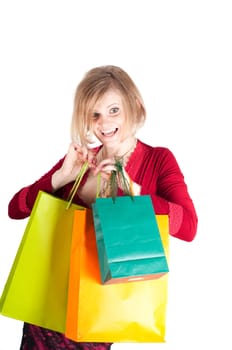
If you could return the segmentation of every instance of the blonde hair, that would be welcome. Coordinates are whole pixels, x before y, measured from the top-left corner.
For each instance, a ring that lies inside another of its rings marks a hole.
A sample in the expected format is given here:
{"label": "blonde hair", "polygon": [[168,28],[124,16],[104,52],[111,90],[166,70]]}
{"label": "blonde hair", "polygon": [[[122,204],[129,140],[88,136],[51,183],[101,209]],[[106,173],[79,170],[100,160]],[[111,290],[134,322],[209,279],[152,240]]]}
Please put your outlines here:
{"label": "blonde hair", "polygon": [[93,142],[91,130],[91,114],[96,103],[106,92],[112,89],[117,90],[121,96],[126,116],[126,127],[125,134],[132,130],[135,132],[144,122],[146,117],[146,111],[142,97],[138,89],[135,84],[127,73],[119,67],[111,65],[106,65],[90,69],[84,76],[82,80],[77,87],[75,94],[71,126],[71,135],[73,141],[77,141],[82,145],[88,146],[87,145]]}

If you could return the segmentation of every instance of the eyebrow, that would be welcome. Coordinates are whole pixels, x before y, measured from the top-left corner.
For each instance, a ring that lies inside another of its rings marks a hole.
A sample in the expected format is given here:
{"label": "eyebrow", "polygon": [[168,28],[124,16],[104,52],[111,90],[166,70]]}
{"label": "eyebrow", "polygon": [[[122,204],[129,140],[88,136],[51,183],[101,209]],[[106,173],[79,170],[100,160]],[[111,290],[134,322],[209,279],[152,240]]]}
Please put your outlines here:
{"label": "eyebrow", "polygon": [[[106,108],[110,108],[110,107],[115,105],[120,106],[120,102],[113,102],[115,103],[111,103],[111,104],[106,106]],[[94,113],[98,113],[98,110],[96,109],[94,109]]]}
{"label": "eyebrow", "polygon": [[106,107],[108,108],[114,105],[120,105],[120,102],[115,102],[111,104]]}

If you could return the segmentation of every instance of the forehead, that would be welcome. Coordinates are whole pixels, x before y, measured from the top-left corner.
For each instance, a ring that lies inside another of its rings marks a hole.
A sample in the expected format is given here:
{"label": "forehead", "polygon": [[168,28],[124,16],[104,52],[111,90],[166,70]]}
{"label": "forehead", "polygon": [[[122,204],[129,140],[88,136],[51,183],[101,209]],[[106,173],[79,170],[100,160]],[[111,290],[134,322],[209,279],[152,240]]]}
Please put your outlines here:
{"label": "forehead", "polygon": [[94,109],[97,110],[102,108],[106,108],[111,106],[115,104],[120,105],[122,105],[122,98],[121,94],[117,91],[113,90],[109,90],[101,97],[98,100],[94,106]]}

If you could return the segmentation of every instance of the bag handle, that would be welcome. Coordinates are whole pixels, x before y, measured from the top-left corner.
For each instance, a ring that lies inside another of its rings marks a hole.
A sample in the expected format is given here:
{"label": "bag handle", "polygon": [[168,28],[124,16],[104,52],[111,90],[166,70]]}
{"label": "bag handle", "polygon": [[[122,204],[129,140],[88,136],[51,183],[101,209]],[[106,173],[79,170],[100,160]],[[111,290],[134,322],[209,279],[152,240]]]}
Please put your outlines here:
{"label": "bag handle", "polygon": [[[131,179],[127,180],[123,171],[123,164],[121,160],[117,158],[115,158],[115,164],[116,170],[111,171],[110,177],[107,184],[107,187],[109,187],[110,193],[113,200],[115,202],[117,196],[118,188],[118,183],[117,178],[119,177],[121,181],[123,193],[128,196],[130,196],[133,201],[134,199],[134,195],[132,185],[132,181]],[[87,160],[82,166],[78,174],[72,187],[67,200],[68,202],[66,209],[69,209],[72,203],[72,201],[83,178],[83,177],[88,169],[89,166]],[[100,197],[101,176],[100,172],[97,176],[97,185],[96,198]]]}
{"label": "bag handle", "polygon": [[66,207],[66,209],[69,209],[72,203],[72,201],[75,195],[83,177],[88,169],[88,162],[86,161],[82,166],[77,176],[69,194],[68,199],[67,198],[68,203]]}
{"label": "bag handle", "polygon": [[[134,199],[134,195],[132,185],[132,181],[130,178],[129,181],[128,181],[123,171],[123,163],[120,158],[115,158],[115,166],[116,170],[111,171],[111,173],[108,181],[106,187],[109,191],[110,195],[112,198],[115,203],[115,201],[117,196],[118,188],[118,179],[120,180],[122,187],[122,188],[124,195],[130,196],[132,200]],[[100,173],[96,176],[98,176],[97,181],[97,187],[96,198],[99,198],[100,196],[101,175]]]}

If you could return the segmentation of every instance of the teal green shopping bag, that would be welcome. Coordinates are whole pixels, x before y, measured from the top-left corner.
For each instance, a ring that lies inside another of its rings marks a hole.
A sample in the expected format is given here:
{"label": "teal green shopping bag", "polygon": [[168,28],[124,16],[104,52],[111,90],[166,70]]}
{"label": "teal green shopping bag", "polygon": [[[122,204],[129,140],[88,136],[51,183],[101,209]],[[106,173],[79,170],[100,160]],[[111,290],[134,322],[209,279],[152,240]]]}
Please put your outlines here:
{"label": "teal green shopping bag", "polygon": [[142,195],[140,196],[123,196],[114,198],[97,198],[95,203],[92,206],[94,223],[96,238],[102,283],[116,283],[130,281],[150,279],[159,277],[169,271],[167,261],[151,199],[149,195]]}

